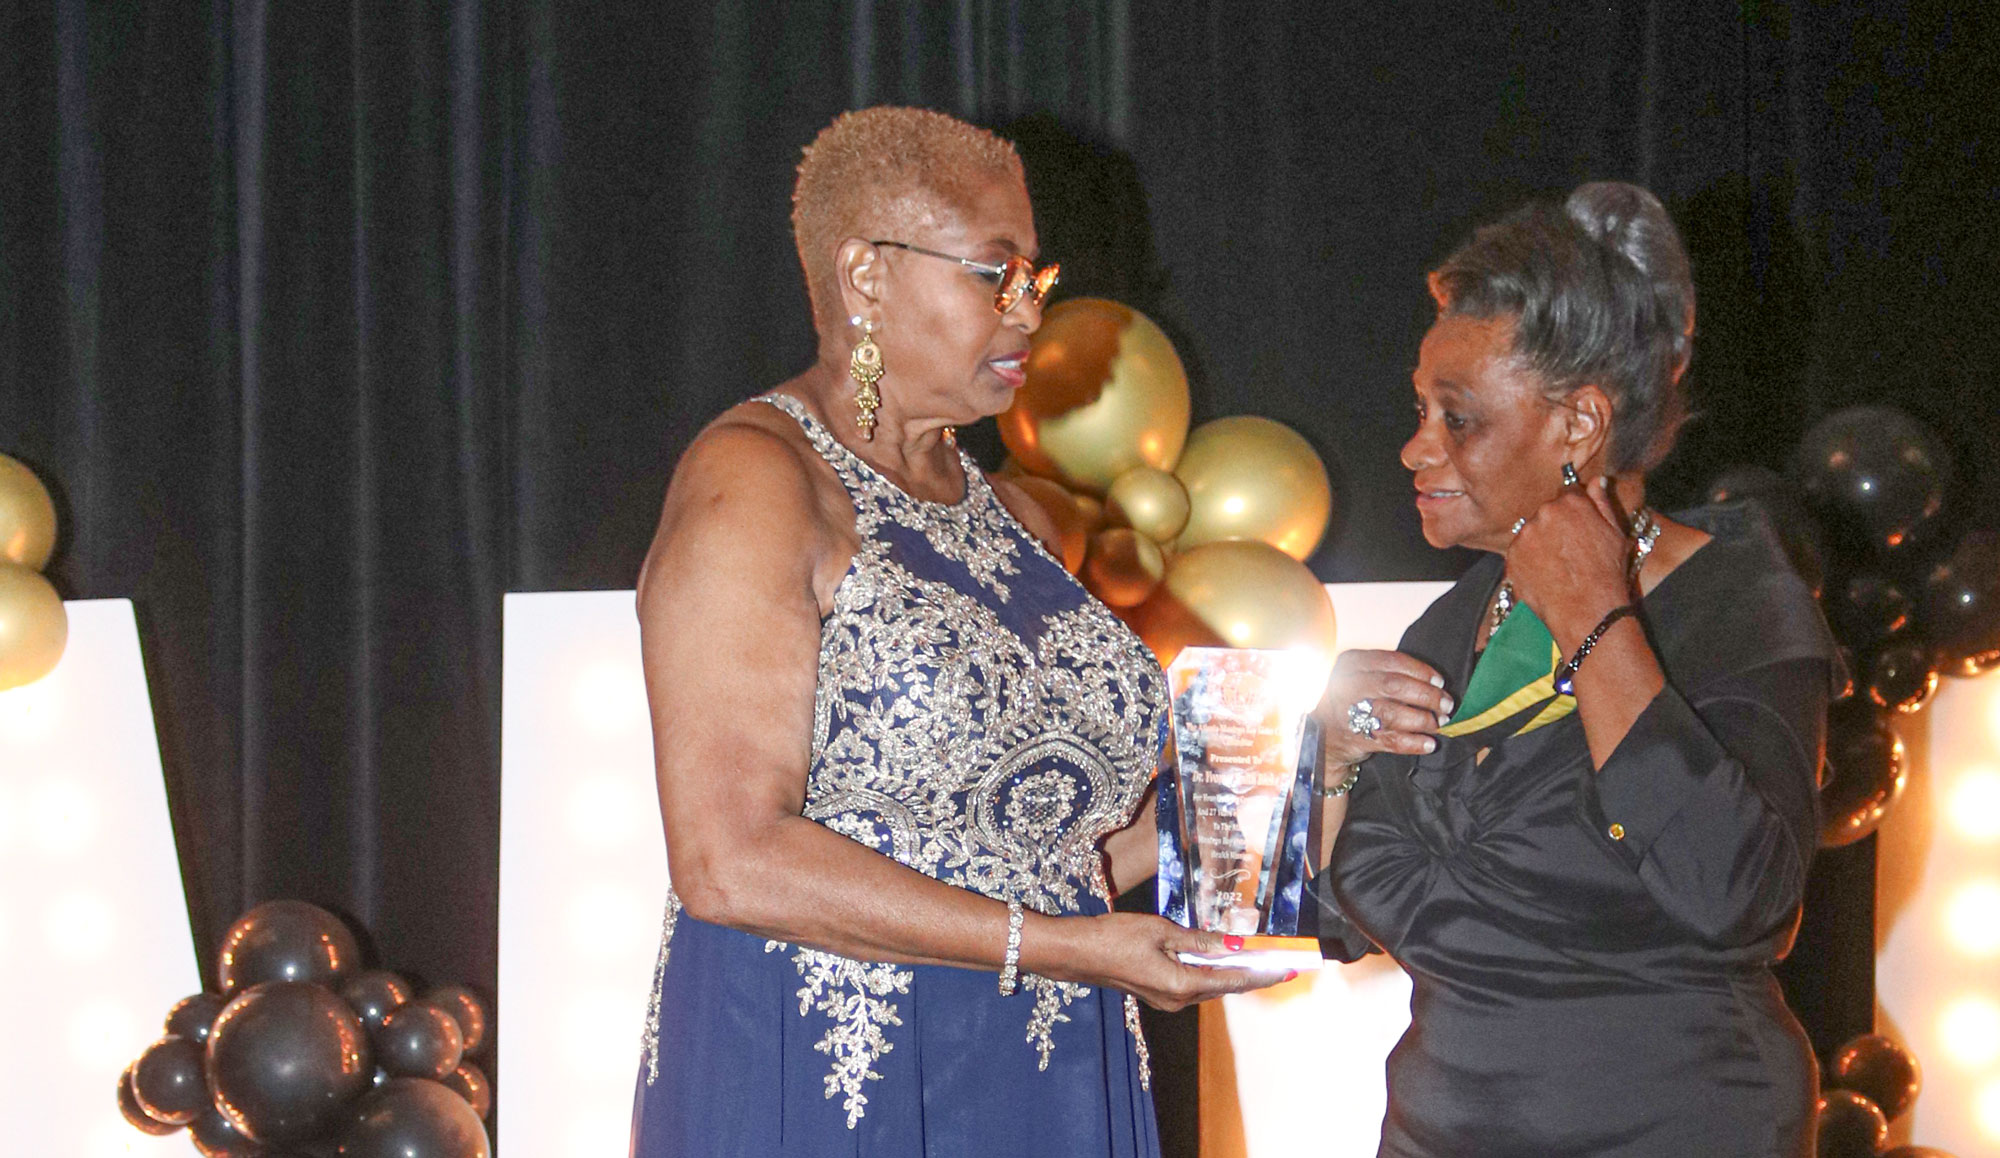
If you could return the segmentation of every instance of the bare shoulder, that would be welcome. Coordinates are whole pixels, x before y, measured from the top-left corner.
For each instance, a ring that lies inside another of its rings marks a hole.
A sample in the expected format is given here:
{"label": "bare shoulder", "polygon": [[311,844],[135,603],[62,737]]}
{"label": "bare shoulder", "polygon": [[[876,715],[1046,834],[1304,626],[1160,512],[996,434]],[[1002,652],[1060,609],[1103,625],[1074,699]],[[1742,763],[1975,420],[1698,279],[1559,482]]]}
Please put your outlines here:
{"label": "bare shoulder", "polygon": [[672,474],[662,518],[662,532],[673,522],[714,510],[740,519],[749,507],[764,512],[755,522],[797,520],[803,523],[819,522],[821,489],[834,481],[799,424],[784,412],[763,403],[748,400],[726,411],[705,428],[686,449]]}
{"label": "bare shoulder", "polygon": [[1050,551],[1059,554],[1061,534],[1053,518],[1029,492],[1010,479],[988,473],[986,477],[995,495],[1014,517]]}
{"label": "bare shoulder", "polygon": [[654,540],[639,581],[642,589],[665,574],[719,567],[809,573],[830,539],[819,477],[821,461],[795,420],[765,403],[745,402],[722,414],[695,438],[674,468]]}

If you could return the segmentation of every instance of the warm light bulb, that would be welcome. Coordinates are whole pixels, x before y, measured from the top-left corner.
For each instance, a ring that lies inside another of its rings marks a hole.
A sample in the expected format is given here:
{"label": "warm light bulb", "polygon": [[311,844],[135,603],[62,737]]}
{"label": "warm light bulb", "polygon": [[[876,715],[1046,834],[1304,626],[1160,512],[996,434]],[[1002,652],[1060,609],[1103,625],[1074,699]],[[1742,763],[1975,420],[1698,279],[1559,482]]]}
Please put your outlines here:
{"label": "warm light bulb", "polygon": [[1962,886],[1947,902],[1945,913],[1947,928],[1952,940],[1961,951],[1970,955],[1984,957],[2000,951],[2000,883],[1992,880],[1976,880]]}
{"label": "warm light bulb", "polygon": [[1944,1051],[1952,1060],[1969,1067],[1982,1067],[2000,1058],[2000,1005],[1983,995],[1967,995],[1953,1002],[1942,1011],[1938,1023],[1938,1036]]}
{"label": "warm light bulb", "polygon": [[1951,826],[1969,840],[1984,842],[2000,841],[2000,771],[1990,767],[1976,767],[1959,775],[1949,795],[1947,815]]}
{"label": "warm light bulb", "polygon": [[1995,1078],[1985,1083],[1976,1093],[1973,1103],[1973,1116],[1981,1131],[1990,1138],[2000,1142],[2000,1078]]}
{"label": "warm light bulb", "polygon": [[637,665],[603,662],[584,668],[577,677],[572,692],[572,705],[587,731],[600,737],[616,735],[645,727],[649,720],[643,678]]}

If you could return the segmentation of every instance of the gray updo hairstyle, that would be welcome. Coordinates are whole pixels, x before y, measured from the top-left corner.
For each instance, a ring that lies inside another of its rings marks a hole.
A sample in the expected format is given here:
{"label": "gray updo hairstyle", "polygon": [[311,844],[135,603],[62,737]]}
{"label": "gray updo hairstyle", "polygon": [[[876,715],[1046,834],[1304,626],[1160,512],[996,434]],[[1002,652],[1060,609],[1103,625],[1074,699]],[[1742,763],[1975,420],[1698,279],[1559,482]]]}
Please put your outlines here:
{"label": "gray updo hairstyle", "polygon": [[1611,399],[1614,415],[1608,466],[1615,472],[1651,470],[1666,456],[1688,412],[1682,378],[1692,353],[1695,301],[1688,258],[1679,234],[1658,198],[1635,184],[1601,181],[1578,187],[1561,206],[1536,202],[1478,230],[1428,278],[1441,317],[1514,318],[1513,353],[1519,364],[1541,376],[1554,399],[1595,381]]}

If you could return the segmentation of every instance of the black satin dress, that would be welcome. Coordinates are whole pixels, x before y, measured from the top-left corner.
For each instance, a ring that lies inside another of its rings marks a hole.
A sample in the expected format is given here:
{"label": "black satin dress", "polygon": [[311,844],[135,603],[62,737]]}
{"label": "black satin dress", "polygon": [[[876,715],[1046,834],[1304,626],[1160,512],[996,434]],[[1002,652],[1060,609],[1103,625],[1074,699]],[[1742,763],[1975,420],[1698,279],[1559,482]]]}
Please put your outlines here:
{"label": "black satin dress", "polygon": [[[1425,758],[1379,755],[1364,765],[1328,870],[1315,881],[1324,954],[1347,961],[1380,948],[1413,976],[1412,1026],[1387,1060],[1388,1105],[1379,1155],[1435,1158],[1601,1156],[1628,1158],[1792,1158],[1811,1155],[1817,1069],[1806,1037],[1786,1007],[1769,967],[1789,949],[1816,840],[1816,778],[1837,651],[1810,591],[1792,572],[1762,518],[1735,504],[1675,516],[1714,536],[1645,597],[1642,617],[1668,681],[1603,767],[1593,772],[1579,715],[1497,743],[1482,762],[1467,740],[1447,740]],[[1474,641],[1503,570],[1498,556],[1483,559],[1408,630],[1400,648],[1443,672],[1450,693],[1461,697],[1475,659]]]}

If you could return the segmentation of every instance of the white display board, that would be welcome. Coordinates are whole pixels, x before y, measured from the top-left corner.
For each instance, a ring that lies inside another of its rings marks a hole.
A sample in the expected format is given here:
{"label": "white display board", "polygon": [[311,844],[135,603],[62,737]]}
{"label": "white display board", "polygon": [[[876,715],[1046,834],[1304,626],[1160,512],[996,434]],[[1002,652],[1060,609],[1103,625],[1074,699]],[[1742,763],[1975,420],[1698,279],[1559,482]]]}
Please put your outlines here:
{"label": "white display board", "polygon": [[509,594],[505,601],[499,923],[497,1113],[504,1121],[499,1148],[518,1158],[603,1158],[627,1153],[640,1042],[667,885],[633,592]]}
{"label": "white display board", "polygon": [[1923,1069],[1923,1089],[1913,1109],[1893,1126],[1894,1137],[1966,1157],[2000,1152],[2000,672],[1971,680],[1947,679],[1924,713],[1897,721],[1910,743],[1913,758],[1906,794],[1879,830],[1877,882],[1877,1030],[1903,1043],[1914,1053]]}
{"label": "white display board", "polygon": [[[496,1087],[506,1153],[522,1158],[596,1158],[625,1152],[645,1014],[667,881],[640,664],[634,595],[623,592],[509,594],[505,607],[498,1009],[502,1018]],[[1204,1123],[1246,1139],[1250,1155],[1312,1153],[1330,1158],[1372,1155],[1384,1104],[1383,1061],[1408,1021],[1409,982],[1399,969],[1379,958],[1216,1007],[1232,1047],[1204,1060],[1204,1079],[1229,1088],[1203,1092]],[[1446,583],[1331,584],[1342,647],[1390,647]],[[1213,1158],[1245,1152],[1223,1148]]]}
{"label": "white display board", "polygon": [[201,989],[132,604],[124,600],[67,602],[69,639],[63,661],[44,680],[0,694],[0,991],[7,1044],[0,1052],[0,1115],[7,1154],[112,1158],[125,1155],[186,1155],[192,1152],[185,1134],[153,1138],[126,1125],[115,1104],[115,1084],[124,1068],[159,1036],[173,1003]]}

